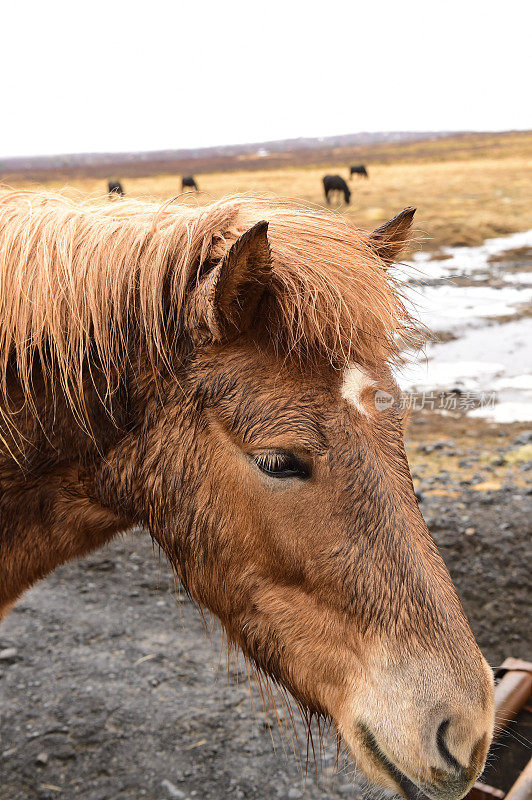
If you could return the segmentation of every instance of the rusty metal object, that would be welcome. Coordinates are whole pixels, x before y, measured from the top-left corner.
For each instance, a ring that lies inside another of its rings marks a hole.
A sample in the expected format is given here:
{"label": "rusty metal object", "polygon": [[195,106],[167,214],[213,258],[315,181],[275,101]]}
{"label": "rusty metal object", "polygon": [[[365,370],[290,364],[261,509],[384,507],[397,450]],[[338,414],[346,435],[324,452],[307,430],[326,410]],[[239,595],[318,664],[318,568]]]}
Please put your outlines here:
{"label": "rusty metal object", "polygon": [[503,663],[500,667],[496,669],[496,675],[498,676],[502,673],[514,670],[518,670],[532,673],[532,663],[521,659],[516,659],[509,656]]}
{"label": "rusty metal object", "polygon": [[[508,657],[495,674],[502,677],[495,689],[495,739],[504,730],[521,709],[525,708],[528,701],[532,694],[532,663]],[[506,795],[502,790],[477,781],[464,800],[509,800],[532,800],[532,760],[531,760]]]}
{"label": "rusty metal object", "polygon": [[503,791],[483,783],[477,781],[467,796],[468,800],[495,800],[502,800],[505,796]]}
{"label": "rusty metal object", "polygon": [[506,796],[506,800],[532,800],[532,758],[523,771]]}
{"label": "rusty metal object", "polygon": [[495,690],[495,735],[498,736],[521,709],[528,700],[532,692],[532,663],[510,658],[503,663],[501,670],[505,673]]}

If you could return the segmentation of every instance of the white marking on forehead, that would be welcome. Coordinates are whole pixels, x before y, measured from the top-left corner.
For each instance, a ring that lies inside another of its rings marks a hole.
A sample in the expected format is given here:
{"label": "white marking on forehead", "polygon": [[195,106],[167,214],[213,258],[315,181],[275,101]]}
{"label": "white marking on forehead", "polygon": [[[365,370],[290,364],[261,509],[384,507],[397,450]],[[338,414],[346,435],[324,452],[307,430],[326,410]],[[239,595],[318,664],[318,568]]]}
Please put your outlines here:
{"label": "white marking on forehead", "polygon": [[374,381],[369,376],[365,370],[359,364],[351,364],[344,372],[341,390],[341,396],[355,407],[360,414],[368,415],[367,409],[362,402],[361,397],[364,390],[369,387],[374,385]]}

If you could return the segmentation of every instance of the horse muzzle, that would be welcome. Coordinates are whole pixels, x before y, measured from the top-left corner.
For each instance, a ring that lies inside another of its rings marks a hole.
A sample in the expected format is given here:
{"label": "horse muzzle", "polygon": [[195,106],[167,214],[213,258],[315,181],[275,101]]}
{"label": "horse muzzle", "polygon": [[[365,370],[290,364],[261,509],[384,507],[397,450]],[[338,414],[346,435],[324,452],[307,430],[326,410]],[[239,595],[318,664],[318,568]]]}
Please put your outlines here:
{"label": "horse muzzle", "polygon": [[470,762],[467,766],[460,764],[450,752],[445,741],[445,734],[451,721],[447,719],[439,725],[436,734],[436,745],[442,759],[446,764],[446,769],[439,766],[428,767],[428,779],[423,780],[421,770],[417,773],[415,781],[404,772],[388,757],[380,746],[376,738],[366,725],[360,723],[359,728],[363,745],[374,764],[395,786],[407,800],[422,800],[425,796],[435,800],[459,800],[467,793],[482,770],[490,739],[486,733],[474,744]]}
{"label": "horse muzzle", "polygon": [[399,792],[409,800],[421,800],[424,796],[436,800],[460,800],[469,790],[482,771],[493,733],[493,681],[491,673],[484,660],[479,658],[475,669],[465,679],[438,667],[438,662],[410,664],[410,669],[373,672],[368,682],[355,688],[355,694],[348,706],[350,720],[345,715],[339,726],[357,763],[369,779],[382,786]]}

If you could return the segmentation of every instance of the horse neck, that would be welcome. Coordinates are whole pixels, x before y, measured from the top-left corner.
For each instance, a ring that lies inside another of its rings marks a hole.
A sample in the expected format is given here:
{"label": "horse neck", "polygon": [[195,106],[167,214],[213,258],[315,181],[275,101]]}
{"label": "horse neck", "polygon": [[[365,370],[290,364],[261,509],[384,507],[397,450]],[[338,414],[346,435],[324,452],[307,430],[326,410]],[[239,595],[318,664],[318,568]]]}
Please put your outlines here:
{"label": "horse neck", "polygon": [[[154,472],[153,461],[167,440],[167,429],[174,433],[190,427],[187,419],[193,413],[191,403],[179,396],[186,374],[168,376],[159,382],[155,381],[152,369],[145,366],[134,375],[130,369],[125,381],[128,387],[115,406],[114,420],[102,407],[98,398],[103,392],[87,392],[89,413],[84,430],[64,397],[55,398],[54,413],[46,415],[54,420],[53,428],[45,429],[44,400],[35,411],[42,414],[41,425],[36,418],[27,419],[26,427],[18,441],[13,433],[8,450],[0,446],[0,618],[26,589],[63,563],[86,554],[102,546],[118,533],[139,524],[151,526],[149,489]],[[170,391],[174,391],[169,410],[164,406]],[[142,359],[132,359],[130,363],[142,363]],[[139,508],[145,510],[144,516],[139,516]]]}
{"label": "horse neck", "polygon": [[0,617],[22,592],[62,563],[85,554],[104,544],[118,532],[130,526],[131,522],[117,508],[113,502],[106,502],[101,495],[99,484],[102,467],[120,432],[103,408],[98,409],[93,391],[87,405],[91,411],[83,429],[79,414],[73,412],[63,394],[55,394],[51,409],[41,382],[30,410],[27,405],[24,416],[2,426],[0,442]]}
{"label": "horse neck", "polygon": [[85,554],[109,541],[119,531],[129,524],[93,498],[89,474],[84,476],[76,466],[60,464],[49,465],[29,475],[5,459],[0,462],[0,618],[26,588],[61,564],[71,559]]}

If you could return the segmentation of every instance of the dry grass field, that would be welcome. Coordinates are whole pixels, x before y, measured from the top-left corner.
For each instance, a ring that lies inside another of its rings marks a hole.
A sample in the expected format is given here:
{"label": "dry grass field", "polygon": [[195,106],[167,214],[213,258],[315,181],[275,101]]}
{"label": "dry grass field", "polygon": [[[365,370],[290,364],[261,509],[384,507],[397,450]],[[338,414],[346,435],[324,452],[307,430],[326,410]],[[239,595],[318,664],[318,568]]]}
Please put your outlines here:
{"label": "dry grass field", "polygon": [[[293,164],[289,166],[268,167],[267,159],[256,159],[256,169],[239,169],[235,162],[230,171],[201,172],[201,163],[191,162],[191,173],[196,165],[196,176],[201,192],[180,197],[179,202],[205,204],[232,192],[258,192],[295,198],[306,202],[324,204],[321,179],[328,172],[348,176],[348,163],[367,163],[370,180],[354,176],[350,183],[352,190],[351,204],[331,206],[362,227],[374,227],[407,205],[417,206],[417,240],[426,249],[436,250],[443,245],[475,245],[487,238],[532,228],[532,132],[510,134],[475,134],[426,142],[366,147],[358,153],[331,151],[329,160],[319,164]],[[180,194],[180,174],[162,174],[143,177],[124,178],[123,185],[128,196],[153,198],[166,200]],[[101,195],[106,183],[100,178],[63,178],[43,180],[39,185],[58,190],[76,190],[85,195]],[[25,179],[23,183],[14,176],[7,181],[12,185],[36,186]]]}

